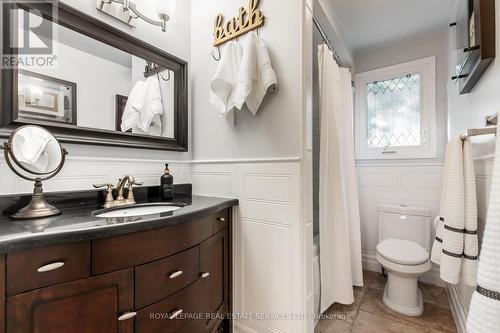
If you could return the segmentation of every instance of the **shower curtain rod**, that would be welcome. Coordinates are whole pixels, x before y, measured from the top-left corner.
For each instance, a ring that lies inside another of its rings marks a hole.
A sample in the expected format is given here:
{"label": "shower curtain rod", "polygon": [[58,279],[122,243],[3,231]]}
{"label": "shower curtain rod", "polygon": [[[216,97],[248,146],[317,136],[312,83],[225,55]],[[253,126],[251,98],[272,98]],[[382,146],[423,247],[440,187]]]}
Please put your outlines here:
{"label": "shower curtain rod", "polygon": [[332,52],[335,60],[340,67],[344,67],[341,60],[333,45],[326,34],[322,27],[317,19],[313,16],[313,22],[316,27],[320,33],[324,41],[328,47]]}

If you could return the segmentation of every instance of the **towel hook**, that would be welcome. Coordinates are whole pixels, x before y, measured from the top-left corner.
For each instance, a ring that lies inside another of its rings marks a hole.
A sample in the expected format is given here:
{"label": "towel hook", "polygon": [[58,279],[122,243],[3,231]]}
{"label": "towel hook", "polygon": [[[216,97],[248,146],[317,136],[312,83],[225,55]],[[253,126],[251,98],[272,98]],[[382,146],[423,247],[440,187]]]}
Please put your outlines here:
{"label": "towel hook", "polygon": [[158,79],[159,81],[160,76],[162,80],[166,82],[170,81],[171,77],[170,70],[167,70],[167,73],[168,75],[166,79],[163,75],[160,75],[158,71],[157,75]]}
{"label": "towel hook", "polygon": [[215,53],[215,51],[213,50],[211,51],[211,55],[216,62],[217,60],[217,62],[221,60],[221,57],[220,46],[217,46],[218,55],[216,58]]}

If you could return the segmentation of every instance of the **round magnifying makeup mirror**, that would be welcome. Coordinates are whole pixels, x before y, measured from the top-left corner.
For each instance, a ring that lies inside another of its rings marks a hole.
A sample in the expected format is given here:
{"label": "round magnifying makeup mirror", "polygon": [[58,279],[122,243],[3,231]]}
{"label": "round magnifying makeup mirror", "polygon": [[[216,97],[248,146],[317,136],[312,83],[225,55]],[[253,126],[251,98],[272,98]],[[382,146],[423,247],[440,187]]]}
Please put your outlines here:
{"label": "round magnifying makeup mirror", "polygon": [[24,179],[34,181],[35,184],[31,202],[12,216],[14,219],[29,219],[45,217],[56,215],[60,213],[58,209],[48,204],[43,195],[42,182],[55,176],[62,168],[64,164],[67,151],[51,133],[42,127],[31,125],[27,125],[18,128],[11,134],[7,142],[4,143],[4,153],[7,163],[14,173]]}

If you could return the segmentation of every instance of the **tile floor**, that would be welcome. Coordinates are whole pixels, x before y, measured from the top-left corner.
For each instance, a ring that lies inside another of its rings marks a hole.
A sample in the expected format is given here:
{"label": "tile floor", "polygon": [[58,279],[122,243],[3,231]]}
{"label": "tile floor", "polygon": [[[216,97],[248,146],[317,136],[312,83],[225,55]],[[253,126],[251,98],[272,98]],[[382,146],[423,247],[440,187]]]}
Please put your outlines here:
{"label": "tile floor", "polygon": [[365,287],[355,288],[355,303],[350,306],[335,304],[326,311],[328,317],[320,320],[315,329],[315,333],[442,333],[457,333],[449,305],[448,299],[445,289],[425,284],[421,284],[424,301],[424,313],[418,317],[410,317],[399,314],[385,307],[382,301],[382,296],[386,278],[381,274],[373,272],[364,271]]}

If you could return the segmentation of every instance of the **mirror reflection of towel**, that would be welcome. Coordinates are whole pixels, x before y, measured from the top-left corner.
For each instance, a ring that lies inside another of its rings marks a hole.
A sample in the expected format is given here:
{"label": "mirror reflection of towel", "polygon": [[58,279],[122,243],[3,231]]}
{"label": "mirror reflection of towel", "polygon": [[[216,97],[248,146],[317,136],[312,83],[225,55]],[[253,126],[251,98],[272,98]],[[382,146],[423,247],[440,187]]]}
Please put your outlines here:
{"label": "mirror reflection of towel", "polygon": [[159,83],[156,76],[152,76],[143,81],[137,82],[131,92],[126,104],[122,119],[121,130],[125,132],[131,129],[133,133],[154,135],[156,136],[160,136],[162,132],[162,125],[161,118],[163,115],[163,108]]}
{"label": "mirror reflection of towel", "polygon": [[35,170],[33,171],[46,172],[50,161],[49,157],[45,150],[48,144],[53,137],[45,131],[37,128],[26,128],[21,130],[17,133],[20,139],[13,140],[13,152],[20,163],[31,165]]}

